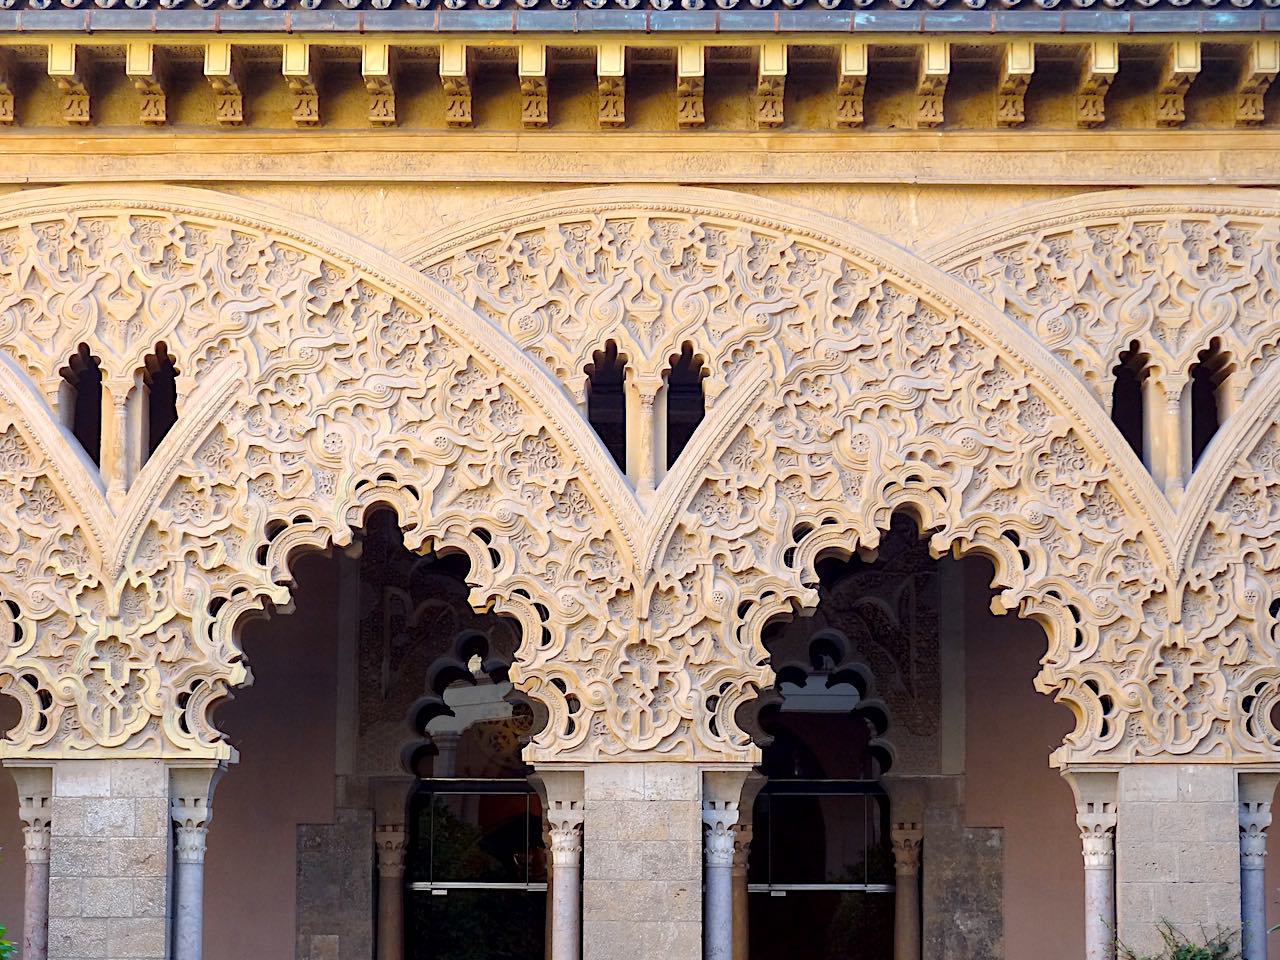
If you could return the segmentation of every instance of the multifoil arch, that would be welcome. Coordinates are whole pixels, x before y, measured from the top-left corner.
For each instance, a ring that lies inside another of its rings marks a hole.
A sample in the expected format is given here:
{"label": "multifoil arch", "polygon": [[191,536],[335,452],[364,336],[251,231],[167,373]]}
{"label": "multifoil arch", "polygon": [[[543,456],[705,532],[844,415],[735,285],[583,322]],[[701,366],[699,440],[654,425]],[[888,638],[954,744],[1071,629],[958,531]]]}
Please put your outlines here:
{"label": "multifoil arch", "polygon": [[[771,677],[760,635],[769,618],[813,606],[814,562],[823,554],[874,545],[896,510],[913,512],[937,551],[982,552],[996,564],[997,606],[1041,621],[1051,638],[1038,684],[1074,709],[1078,726],[1058,755],[1059,763],[1236,751],[1218,720],[1232,709],[1226,690],[1193,722],[1167,705],[1171,651],[1162,648],[1171,600],[1169,552],[1176,514],[1085,387],[1024,328],[961,284],[904,250],[858,229],[805,211],[722,191],[609,189],[551,195],[407,249],[405,257],[519,339],[526,336],[550,373],[577,378],[582,359],[606,337],[624,339],[633,351],[657,364],[687,340],[710,364],[712,411],[648,503],[642,585],[619,643],[631,647],[632,671],[666,691],[651,750],[682,755],[747,758],[755,755],[734,714]],[[533,755],[595,757],[627,750],[607,717],[601,736],[578,747],[546,730]],[[709,718],[694,736],[678,703],[700,685]],[[625,690],[602,679],[579,699],[601,705],[627,698]]]}
{"label": "multifoil arch", "polygon": [[[398,513],[408,546],[468,554],[473,603],[516,616],[527,645],[549,644],[601,621],[608,591],[633,568],[638,508],[608,456],[564,395],[503,333],[391,258],[332,228],[237,198],[194,189],[57,189],[28,192],[0,203],[0,389],[11,420],[44,424],[0,440],[17,452],[0,458],[4,527],[17,533],[0,569],[0,590],[8,596],[0,687],[23,703],[23,717],[2,748],[5,756],[84,756],[127,749],[132,756],[232,757],[208,715],[229,687],[251,679],[236,637],[247,617],[289,603],[290,557],[297,551],[346,544],[369,510],[386,505]],[[117,417],[125,439],[103,452],[104,483],[61,483],[56,465],[81,460],[68,433],[53,426],[64,358],[82,342],[103,362],[104,426]],[[127,428],[142,362],[163,341],[183,374],[182,417],[143,467],[113,472],[130,454]],[[36,482],[57,490],[50,535],[22,514]],[[69,557],[62,543],[96,528],[99,548]],[[33,574],[50,582],[43,605],[17,593]],[[37,461],[33,452],[41,442],[55,452]]]}

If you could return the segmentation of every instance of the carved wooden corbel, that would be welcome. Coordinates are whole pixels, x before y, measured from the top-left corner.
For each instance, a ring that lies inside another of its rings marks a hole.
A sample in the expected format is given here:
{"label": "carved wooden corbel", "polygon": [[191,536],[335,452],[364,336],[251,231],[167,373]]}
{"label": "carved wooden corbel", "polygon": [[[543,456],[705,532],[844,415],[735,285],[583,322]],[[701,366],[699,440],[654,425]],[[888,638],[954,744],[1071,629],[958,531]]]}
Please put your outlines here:
{"label": "carved wooden corbel", "polygon": [[701,43],[684,43],[679,46],[677,53],[677,123],[680,128],[702,127],[705,122],[705,105],[704,101],[705,79],[705,50]]}
{"label": "carved wooden corbel", "polygon": [[1025,95],[1035,68],[1034,44],[1030,41],[1013,41],[1005,45],[1001,61],[996,103],[996,120],[999,127],[1012,127],[1021,125],[1025,119]]}
{"label": "carved wooden corbel", "polygon": [[864,98],[868,69],[868,45],[864,42],[849,42],[842,44],[837,92],[836,126],[846,128],[858,127],[864,124]]}
{"label": "carved wooden corbel", "polygon": [[518,59],[518,69],[521,93],[521,115],[524,128],[546,127],[549,121],[547,59],[545,45],[540,43],[522,43],[519,48]]}
{"label": "carved wooden corbel", "polygon": [[217,41],[206,44],[204,71],[214,93],[216,123],[225,126],[240,125],[244,120],[243,96],[239,75],[238,64],[233,52],[232,43]]}
{"label": "carved wooden corbel", "polygon": [[0,124],[7,125],[14,123],[15,119],[15,77],[12,58],[8,51],[0,51]]}
{"label": "carved wooden corbel", "polygon": [[1251,41],[1246,51],[1241,74],[1236,91],[1236,112],[1235,121],[1237,126],[1251,126],[1261,124],[1265,118],[1264,96],[1280,69],[1280,41],[1269,39]]}
{"label": "carved wooden corbel", "polygon": [[917,128],[928,128],[940,126],[944,119],[944,97],[950,70],[950,45],[944,41],[929,41],[922,45],[920,52],[919,69],[915,99],[915,124]]}
{"label": "carved wooden corbel", "polygon": [[1086,46],[1076,98],[1076,108],[1077,126],[1087,128],[1101,126],[1105,121],[1105,101],[1106,95],[1118,71],[1118,43],[1110,40],[1093,41]]}
{"label": "carved wooden corbel", "polygon": [[787,46],[783,43],[765,43],[760,46],[756,104],[756,124],[762,128],[779,128],[784,123],[784,98],[785,84],[788,67]]}
{"label": "carved wooden corbel", "polygon": [[154,44],[147,42],[130,42],[126,49],[126,73],[140,94],[139,121],[145,125],[164,125],[167,121],[167,100],[164,85],[163,55],[157,52]]}
{"label": "carved wooden corbel", "polygon": [[309,44],[303,41],[287,41],[284,46],[282,72],[288,83],[293,100],[292,117],[295,125],[302,127],[318,126],[320,121],[316,76],[313,70]]}
{"label": "carved wooden corbel", "polygon": [[79,60],[76,43],[67,41],[51,42],[48,49],[48,74],[56,83],[61,95],[61,114],[66,123],[77,125],[88,125],[91,121],[90,95],[80,70],[84,64]]}
{"label": "carved wooden corbel", "polygon": [[1179,126],[1185,121],[1185,94],[1201,68],[1201,52],[1199,42],[1194,40],[1179,40],[1170,45],[1162,65],[1160,80],[1157,89],[1157,125],[1162,126]]}
{"label": "carved wooden corbel", "polygon": [[606,127],[622,127],[625,123],[625,77],[626,55],[625,46],[620,43],[608,43],[597,46],[598,108],[598,120],[600,125]]}
{"label": "carved wooden corbel", "polygon": [[367,43],[362,46],[362,74],[369,97],[368,119],[371,124],[382,126],[391,126],[396,124],[396,103],[393,72],[393,61],[390,45],[386,43]]}
{"label": "carved wooden corbel", "polygon": [[445,119],[448,126],[455,127],[466,127],[472,125],[472,92],[466,44],[456,41],[446,41],[441,45],[439,70],[445,98]]}

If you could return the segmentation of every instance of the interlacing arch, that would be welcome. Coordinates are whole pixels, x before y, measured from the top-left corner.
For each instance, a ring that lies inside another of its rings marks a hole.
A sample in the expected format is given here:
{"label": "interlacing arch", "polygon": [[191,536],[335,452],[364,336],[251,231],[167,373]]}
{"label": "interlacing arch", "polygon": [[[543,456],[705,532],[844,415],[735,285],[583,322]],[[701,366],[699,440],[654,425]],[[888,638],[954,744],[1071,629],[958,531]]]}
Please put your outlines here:
{"label": "interlacing arch", "polygon": [[[1135,344],[1147,359],[1153,384],[1172,410],[1187,402],[1192,368],[1207,349],[1218,352],[1226,374],[1218,390],[1223,424],[1193,470],[1184,458],[1183,473],[1166,484],[1180,504],[1173,542],[1174,588],[1168,612],[1153,621],[1168,637],[1157,646],[1160,668],[1180,688],[1172,702],[1186,716],[1202,716],[1229,733],[1235,749],[1218,745],[1219,736],[1193,746],[1196,753],[1224,759],[1267,759],[1280,745],[1271,710],[1280,700],[1280,645],[1275,632],[1280,605],[1280,494],[1273,475],[1280,462],[1280,373],[1274,365],[1280,341],[1280,196],[1271,191],[1207,191],[1127,190],[1029,206],[938,244],[925,256],[972,285],[1038,337],[1087,385],[1100,407],[1110,410],[1116,359]],[[1219,713],[1224,698],[1232,705],[1228,718]]]}
{"label": "interlacing arch", "polygon": [[[331,243],[334,229],[219,194],[174,189],[101,191],[57,189],[20,195],[0,206],[0,416],[0,526],[7,541],[0,569],[3,610],[16,618],[4,631],[3,688],[23,702],[23,718],[3,750],[12,757],[87,755],[124,747],[134,756],[231,756],[207,715],[210,705],[249,676],[236,636],[247,615],[289,603],[289,560],[296,550],[345,544],[373,508],[395,509],[410,547],[467,553],[473,601],[519,618],[525,645],[552,647],[599,629],[609,597],[633,567],[635,505],[607,455],[560,390],[503,336],[421,277],[348,236]],[[54,427],[63,398],[58,371],[81,343],[102,363],[104,398],[101,483],[66,428]],[[142,467],[131,430],[141,366],[161,341],[183,374],[182,417]]]}
{"label": "interlacing arch", "polygon": [[[757,756],[734,714],[771,677],[760,633],[770,618],[815,604],[815,563],[820,556],[874,546],[896,510],[913,512],[936,551],[983,552],[997,564],[998,606],[1041,621],[1050,637],[1040,684],[1074,708],[1079,722],[1058,760],[1155,755],[1211,735],[1203,723],[1184,736],[1168,708],[1145,711],[1144,691],[1163,681],[1158,661],[1131,678],[1135,663],[1156,645],[1145,630],[1166,595],[1173,511],[1101,410],[1040,344],[972,291],[885,241],[793,208],[717,191],[609,191],[557,194],[497,215],[454,236],[409,248],[406,257],[511,333],[560,376],[580,377],[576,366],[606,337],[642,358],[641,378],[687,341],[708,362],[711,410],[687,449],[648,501],[638,641],[628,641],[631,681],[588,673],[578,699],[605,706],[602,734],[580,748],[549,729],[535,742],[534,756],[593,757],[626,750],[630,717],[609,716],[611,707],[630,700],[627,683],[659,692],[646,703],[652,751],[692,755],[745,760]],[[700,687],[709,711],[692,726],[681,702]],[[573,664],[538,661],[524,670],[571,676]]]}
{"label": "interlacing arch", "polygon": [[[1258,705],[1275,695],[1276,678],[1257,669],[1266,621],[1249,603],[1248,579],[1273,552],[1270,490],[1257,491],[1259,544],[1211,584],[1185,583],[1179,551],[1188,501],[1176,512],[1082,382],[1026,329],[964,284],[881,239],[804,211],[720,191],[577,190],[522,204],[404,254],[420,274],[328,226],[202,190],[52,190],[19,195],[0,205],[0,355],[13,374],[0,378],[9,432],[0,431],[0,528],[14,531],[0,566],[0,616],[16,611],[0,674],[25,705],[7,754],[65,756],[128,748],[136,755],[229,757],[207,708],[248,675],[235,635],[246,617],[289,602],[290,555],[348,541],[372,509],[392,507],[410,548],[467,553],[473,603],[516,616],[523,634],[511,679],[549,711],[525,757],[533,762],[655,758],[745,762],[759,757],[736,712],[772,680],[761,632],[772,618],[814,606],[817,560],[875,545],[896,512],[911,512],[936,552],[983,553],[995,562],[996,607],[1040,621],[1049,639],[1038,684],[1074,709],[1078,725],[1055,758],[1061,763],[1153,758],[1269,759],[1275,732]],[[583,363],[609,339],[628,357],[641,427],[658,411],[665,366],[687,346],[705,365],[708,414],[674,465],[629,485],[585,420]],[[101,363],[105,396],[101,482],[58,427],[61,368],[82,343]],[[181,374],[179,420],[143,466],[129,430],[141,367],[162,341]],[[1237,486],[1220,489],[1211,527],[1234,508]],[[1229,463],[1237,473],[1264,452],[1261,438]],[[1212,447],[1203,464],[1228,465]]]}

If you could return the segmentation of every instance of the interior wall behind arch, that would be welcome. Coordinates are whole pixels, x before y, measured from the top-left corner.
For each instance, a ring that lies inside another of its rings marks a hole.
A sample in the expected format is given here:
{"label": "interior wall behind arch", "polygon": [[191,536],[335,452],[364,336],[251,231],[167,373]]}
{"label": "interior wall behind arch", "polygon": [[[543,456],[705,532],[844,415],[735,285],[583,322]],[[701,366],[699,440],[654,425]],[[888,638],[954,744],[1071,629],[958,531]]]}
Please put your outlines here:
{"label": "interior wall behind arch", "polygon": [[1046,760],[1074,725],[1067,710],[1032,687],[1047,643],[1041,626],[1010,614],[998,617],[989,611],[991,567],[982,561],[963,562],[966,672],[966,821],[969,826],[1003,828],[1004,957],[1008,960],[1078,960],[1084,953],[1083,865],[1072,790]]}
{"label": "interior wall behind arch", "polygon": [[294,566],[298,577],[294,613],[248,624],[243,640],[255,680],[252,688],[238,691],[235,701],[219,709],[217,720],[241,752],[241,761],[230,769],[217,788],[206,865],[205,960],[295,960],[298,830],[300,824],[329,823],[334,820],[339,564],[320,555],[303,556]]}
{"label": "interior wall behind arch", "polygon": [[[18,815],[18,797],[16,784],[9,771],[0,771],[0,922],[7,930],[7,939],[16,944],[22,943],[25,875],[23,825]],[[20,720],[20,709],[16,701],[7,697],[0,697],[0,729],[9,729]]]}

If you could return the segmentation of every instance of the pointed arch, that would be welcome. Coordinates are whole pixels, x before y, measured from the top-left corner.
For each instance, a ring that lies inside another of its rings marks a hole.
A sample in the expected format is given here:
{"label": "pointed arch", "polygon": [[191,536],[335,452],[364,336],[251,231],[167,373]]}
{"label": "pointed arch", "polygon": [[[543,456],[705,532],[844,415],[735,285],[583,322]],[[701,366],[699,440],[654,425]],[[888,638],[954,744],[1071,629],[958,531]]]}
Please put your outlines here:
{"label": "pointed arch", "polygon": [[[1141,745],[1113,703],[1129,703],[1139,692],[1121,690],[1112,648],[1149,650],[1153,640],[1142,632],[1146,605],[1166,606],[1173,510],[1081,384],[1022,327],[959,282],[882,239],[816,214],[725,191],[612,189],[553,194],[494,214],[449,236],[409,246],[403,255],[505,328],[552,372],[573,371],[590,336],[617,336],[641,357],[666,357],[684,341],[708,359],[710,414],[648,504],[640,589],[631,610],[644,640],[636,652],[675,701],[690,694],[709,716],[701,725],[676,708],[651,716],[651,750],[679,750],[691,734],[710,756],[753,757],[733,712],[771,677],[759,632],[770,617],[815,603],[813,562],[823,553],[874,544],[896,509],[910,509],[932,535],[934,550],[980,551],[995,559],[1001,606],[1041,621],[1051,638],[1040,685],[1074,707],[1079,725],[1058,759],[1068,761],[1164,750],[1160,735]],[[558,747],[558,756],[593,756],[610,748],[599,743]],[[611,729],[625,729],[631,717],[606,717]],[[603,683],[586,700],[609,701]],[[1147,675],[1159,669],[1158,657],[1148,656]]]}
{"label": "pointed arch", "polygon": [[[371,508],[387,505],[399,513],[409,546],[466,553],[473,602],[519,618],[527,645],[563,642],[576,624],[598,622],[633,562],[639,510],[627,486],[564,394],[508,337],[421,276],[335,228],[244,200],[202,190],[121,188],[32,190],[0,202],[0,355],[50,396],[66,342],[86,343],[100,357],[120,418],[147,355],[160,340],[198,386],[184,398],[178,422],[118,501],[83,483],[76,491],[101,522],[102,552],[75,569],[19,543],[7,561],[57,577],[59,591],[84,597],[61,621],[66,636],[5,649],[0,674],[12,686],[40,673],[40,710],[30,704],[4,754],[55,756],[127,747],[134,756],[231,756],[207,713],[228,687],[249,680],[236,634],[246,618],[288,602],[293,552],[345,544]],[[18,481],[26,465],[0,462],[0,483]],[[74,511],[60,503],[51,507],[64,526]],[[106,699],[88,692],[103,683],[115,692]]]}

